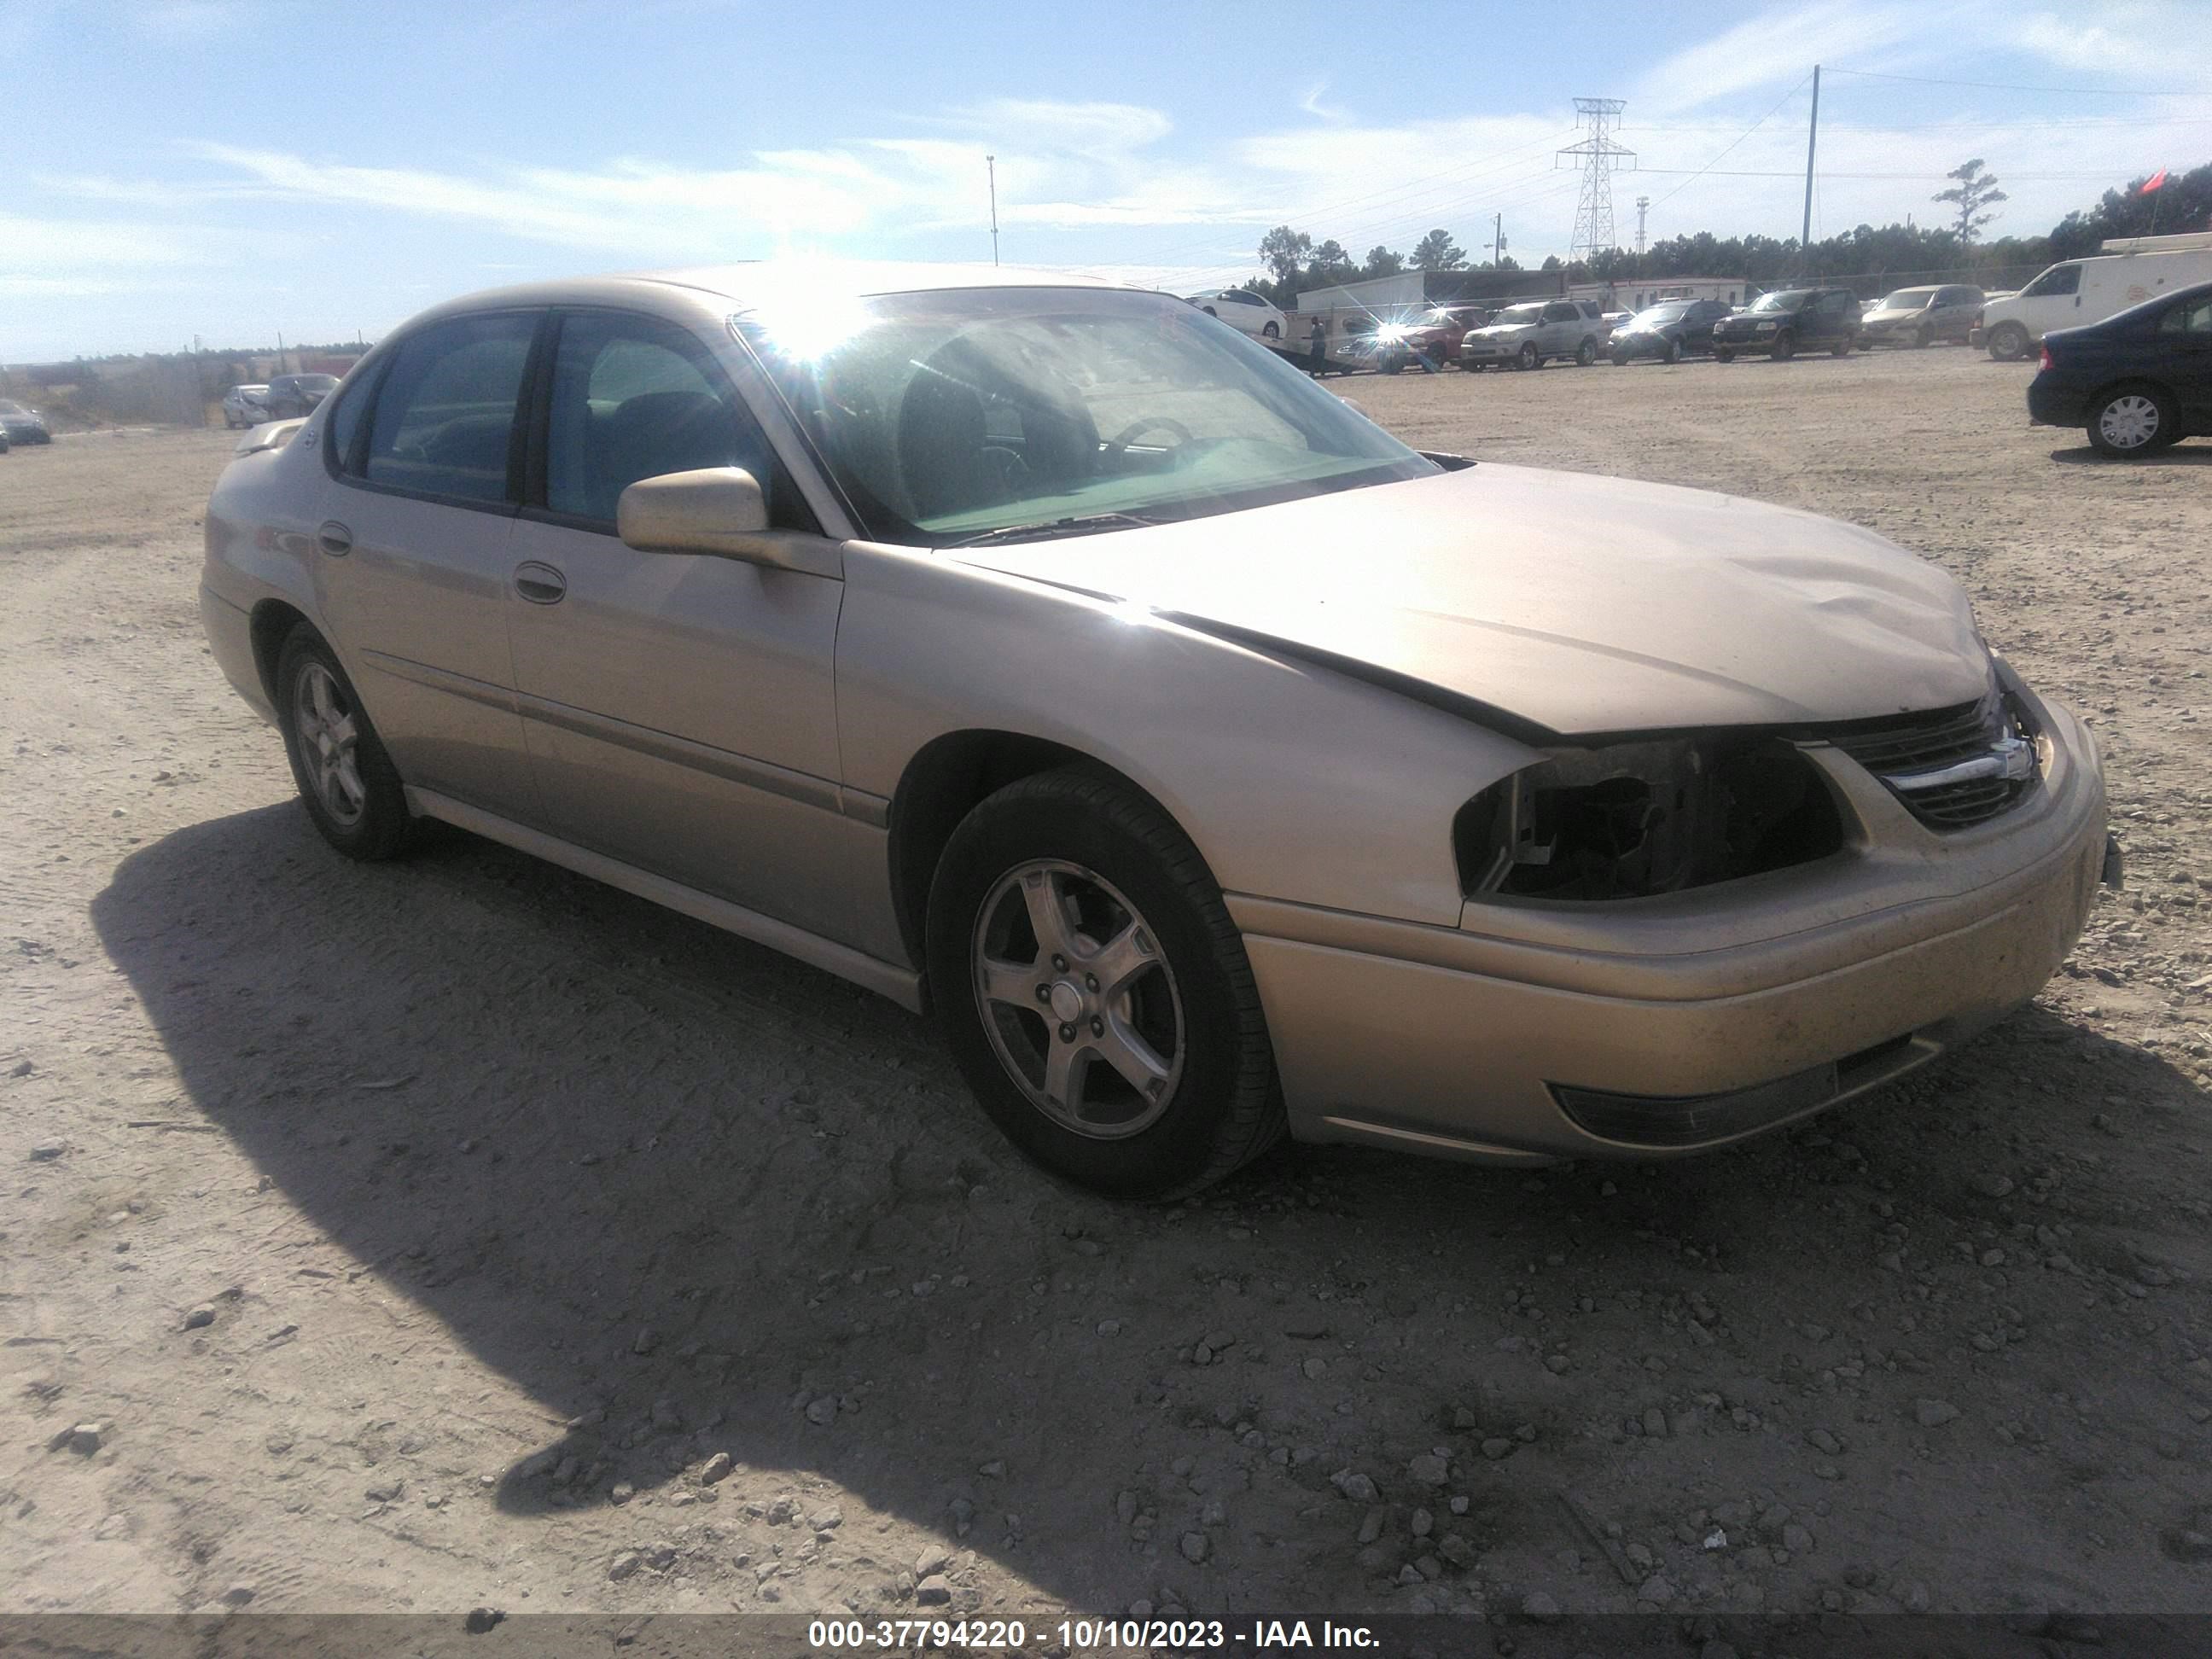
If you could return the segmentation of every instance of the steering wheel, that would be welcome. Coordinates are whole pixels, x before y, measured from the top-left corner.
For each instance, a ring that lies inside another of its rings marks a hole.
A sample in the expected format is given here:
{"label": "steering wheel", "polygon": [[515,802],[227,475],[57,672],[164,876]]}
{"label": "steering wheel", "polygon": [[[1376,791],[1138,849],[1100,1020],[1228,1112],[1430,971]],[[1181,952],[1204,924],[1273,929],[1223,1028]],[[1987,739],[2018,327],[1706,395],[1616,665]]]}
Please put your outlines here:
{"label": "steering wheel", "polygon": [[1174,434],[1178,447],[1194,442],[1194,435],[1188,428],[1172,418],[1162,416],[1146,416],[1133,422],[1105,444],[1107,450],[1117,454],[1125,453],[1137,437],[1153,431],[1164,431]]}

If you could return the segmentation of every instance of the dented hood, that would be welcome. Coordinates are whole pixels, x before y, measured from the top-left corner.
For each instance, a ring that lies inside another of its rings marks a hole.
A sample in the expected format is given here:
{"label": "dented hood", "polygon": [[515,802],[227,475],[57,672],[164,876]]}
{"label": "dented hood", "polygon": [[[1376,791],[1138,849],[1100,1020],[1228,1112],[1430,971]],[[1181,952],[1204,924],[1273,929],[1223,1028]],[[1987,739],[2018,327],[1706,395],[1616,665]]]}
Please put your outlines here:
{"label": "dented hood", "polygon": [[1137,604],[1202,628],[1471,700],[1562,735],[1726,725],[1795,725],[1882,716],[1973,702],[1988,688],[1990,668],[1963,592],[1950,577],[1870,532],[1808,514],[1717,494],[1601,477],[1485,463],[1457,472],[1147,529],[978,549],[957,556],[984,567]]}

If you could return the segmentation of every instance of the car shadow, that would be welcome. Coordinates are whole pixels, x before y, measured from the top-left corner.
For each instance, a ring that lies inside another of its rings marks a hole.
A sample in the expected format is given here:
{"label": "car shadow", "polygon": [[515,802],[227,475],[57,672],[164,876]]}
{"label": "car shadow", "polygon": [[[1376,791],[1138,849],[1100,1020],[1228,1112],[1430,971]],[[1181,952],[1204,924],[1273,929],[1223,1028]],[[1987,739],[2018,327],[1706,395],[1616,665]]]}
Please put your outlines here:
{"label": "car shadow", "polygon": [[[1504,1543],[1559,1532],[1558,1489],[1613,1474],[1618,1447],[1589,1433],[1591,1419],[1796,1387],[1808,1360],[1747,1361],[1738,1343],[1808,1348],[1782,1326],[1847,1326],[1856,1308],[1896,1304],[1899,1281],[1879,1261],[1873,1206],[1926,1242],[1980,1207],[1960,1172],[1988,1158],[1957,1127],[1987,1115],[2013,1137],[2075,1133],[2070,1100],[2014,1093],[2021,1054],[2045,1079],[2102,1090],[2124,1070],[2146,1097],[2197,1091],[2152,1059],[2034,1009],[1970,1053],[1808,1127],[1697,1161],[1501,1172],[1330,1148],[1288,1147],[1203,1200],[1172,1206],[1108,1203],[1055,1182],[1018,1158],[975,1109],[925,1023],[813,969],[578,877],[456,832],[403,864],[355,866],[329,853],[289,802],[189,826],[131,854],[92,907],[100,940],[157,1027],[190,1099],[332,1243],[568,1427],[520,1452],[497,1480],[500,1509],[544,1517],[653,1492],[698,1503],[704,1462],[722,1450],[746,1468],[829,1478],[869,1504],[992,1555],[1070,1604],[1118,1608],[1159,1583],[1158,1545],[1132,1540],[1130,1513],[1157,1513],[1169,1557],[1212,1492],[1272,1522],[1217,1530],[1204,1568],[1171,1559],[1197,1606],[1297,1589],[1307,1605],[1357,1605],[1382,1582],[1352,1554],[1331,1474],[1354,1466],[1403,1496],[1407,1461],[1451,1443],[1481,1501],[1468,1525]],[[1723,1346],[1680,1348],[1705,1297],[1728,1310]],[[1525,1424],[1542,1444],[1493,1464],[1476,1448]],[[1555,1376],[1535,1350],[1564,1330],[1575,1373]],[[1680,1356],[1663,1381],[1641,1358],[1662,1347]],[[1675,1476],[1645,1474],[1662,1514]],[[1800,1224],[1841,1205],[1848,1224]]]}
{"label": "car shadow", "polygon": [[2088,444],[2051,451],[2051,459],[2064,464],[2136,468],[2212,465],[2212,447],[2191,448],[2183,445],[2125,459],[2107,457]]}

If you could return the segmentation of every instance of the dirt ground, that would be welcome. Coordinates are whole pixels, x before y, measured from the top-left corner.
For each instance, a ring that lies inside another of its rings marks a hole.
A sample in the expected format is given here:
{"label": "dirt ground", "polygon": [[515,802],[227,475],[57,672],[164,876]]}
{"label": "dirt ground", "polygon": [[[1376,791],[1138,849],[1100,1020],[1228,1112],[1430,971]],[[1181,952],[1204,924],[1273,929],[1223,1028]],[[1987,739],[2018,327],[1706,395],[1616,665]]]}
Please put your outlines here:
{"label": "dirt ground", "polygon": [[1421,446],[1733,490],[1856,520],[1925,553],[1966,584],[1990,640],[2100,732],[2130,881],[2036,1004],[1938,1068],[1788,1134],[1695,1162],[1507,1173],[1292,1146],[1201,1202],[1164,1210],[1087,1199],[1022,1164],[971,1105],[927,1025],[817,971],[458,833],[403,865],[359,868],[327,852],[295,804],[277,739],[221,683],[195,614],[200,507],[230,445],[221,433],[76,437],[0,459],[0,708],[5,708],[0,932],[0,1610],[968,1610],[1412,1611],[2212,1608],[2212,1252],[2206,1234],[2212,775],[2204,735],[2212,444],[2124,466],[2024,422],[2025,370],[1950,349],[1879,357],[1332,381]]}

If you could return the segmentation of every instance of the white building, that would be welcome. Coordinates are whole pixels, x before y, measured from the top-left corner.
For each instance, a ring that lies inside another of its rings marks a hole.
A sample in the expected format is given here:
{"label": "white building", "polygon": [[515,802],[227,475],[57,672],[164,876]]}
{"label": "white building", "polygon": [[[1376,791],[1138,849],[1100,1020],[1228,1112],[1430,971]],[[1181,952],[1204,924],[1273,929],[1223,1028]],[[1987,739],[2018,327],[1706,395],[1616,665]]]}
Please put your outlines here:
{"label": "white building", "polygon": [[1641,311],[1650,306],[1678,300],[1717,300],[1731,305],[1742,305],[1756,295],[1753,286],[1741,278],[1711,276],[1680,276],[1624,280],[1612,283],[1590,282],[1569,284],[1566,293],[1570,298],[1595,300],[1607,310]]}

